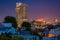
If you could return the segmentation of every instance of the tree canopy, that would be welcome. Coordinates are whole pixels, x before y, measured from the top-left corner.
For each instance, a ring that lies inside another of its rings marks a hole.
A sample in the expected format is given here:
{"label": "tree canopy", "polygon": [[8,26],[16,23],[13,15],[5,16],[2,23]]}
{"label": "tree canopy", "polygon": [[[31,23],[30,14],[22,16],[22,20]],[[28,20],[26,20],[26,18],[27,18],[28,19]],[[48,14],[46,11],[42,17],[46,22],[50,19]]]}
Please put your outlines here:
{"label": "tree canopy", "polygon": [[26,30],[29,31],[31,27],[31,24],[28,22],[23,22],[21,26],[24,27],[26,27]]}
{"label": "tree canopy", "polygon": [[4,19],[4,23],[12,23],[12,26],[15,28],[17,28],[17,25],[16,18],[11,16],[6,16]]}

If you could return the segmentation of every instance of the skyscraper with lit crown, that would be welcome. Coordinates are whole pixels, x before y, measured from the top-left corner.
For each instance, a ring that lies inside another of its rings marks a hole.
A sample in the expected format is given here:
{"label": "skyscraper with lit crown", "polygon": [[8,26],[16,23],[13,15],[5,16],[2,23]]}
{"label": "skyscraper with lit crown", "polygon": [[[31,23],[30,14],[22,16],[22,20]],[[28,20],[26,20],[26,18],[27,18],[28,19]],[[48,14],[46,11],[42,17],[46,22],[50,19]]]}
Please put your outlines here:
{"label": "skyscraper with lit crown", "polygon": [[19,27],[20,27],[22,23],[28,21],[28,5],[23,3],[17,2],[16,5],[16,18],[18,26]]}

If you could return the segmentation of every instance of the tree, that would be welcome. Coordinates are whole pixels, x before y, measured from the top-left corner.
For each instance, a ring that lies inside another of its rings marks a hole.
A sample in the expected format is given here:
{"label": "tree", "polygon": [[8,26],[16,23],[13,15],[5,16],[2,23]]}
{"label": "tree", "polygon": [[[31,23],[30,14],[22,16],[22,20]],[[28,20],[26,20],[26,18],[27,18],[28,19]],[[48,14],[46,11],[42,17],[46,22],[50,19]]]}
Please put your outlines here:
{"label": "tree", "polygon": [[6,16],[4,19],[4,23],[12,23],[12,26],[15,28],[17,28],[17,25],[16,18],[11,16]]}
{"label": "tree", "polygon": [[27,31],[29,31],[31,27],[31,24],[28,22],[23,22],[21,26],[26,28]]}
{"label": "tree", "polygon": [[47,27],[49,30],[54,29],[54,26],[52,24],[48,24],[50,25],[47,25]]}

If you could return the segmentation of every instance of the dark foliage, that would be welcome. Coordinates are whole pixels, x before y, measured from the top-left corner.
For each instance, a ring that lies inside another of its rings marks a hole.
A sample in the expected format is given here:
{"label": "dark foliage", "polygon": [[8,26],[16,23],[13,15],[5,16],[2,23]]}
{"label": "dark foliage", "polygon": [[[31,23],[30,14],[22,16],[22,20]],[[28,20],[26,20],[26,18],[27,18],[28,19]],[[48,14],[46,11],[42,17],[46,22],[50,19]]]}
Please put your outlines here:
{"label": "dark foliage", "polygon": [[17,25],[16,18],[11,16],[6,16],[4,19],[4,23],[12,23],[12,26],[15,28],[17,28]]}
{"label": "dark foliage", "polygon": [[26,30],[29,31],[31,27],[31,24],[28,22],[23,22],[21,26],[24,27],[26,27]]}

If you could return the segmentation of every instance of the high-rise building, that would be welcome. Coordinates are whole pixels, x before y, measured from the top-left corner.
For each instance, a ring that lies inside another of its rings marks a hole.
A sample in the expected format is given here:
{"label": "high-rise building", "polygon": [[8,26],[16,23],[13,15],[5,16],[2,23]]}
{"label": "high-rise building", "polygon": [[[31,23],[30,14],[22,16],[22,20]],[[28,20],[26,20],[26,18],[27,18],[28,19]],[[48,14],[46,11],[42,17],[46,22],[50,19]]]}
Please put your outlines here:
{"label": "high-rise building", "polygon": [[55,24],[56,23],[60,21],[58,19],[54,19]]}
{"label": "high-rise building", "polygon": [[18,26],[19,27],[20,27],[22,23],[28,21],[28,5],[23,3],[17,2],[16,5],[16,18]]}
{"label": "high-rise building", "polygon": [[55,25],[59,24],[59,20],[57,19],[52,20],[54,21],[54,25]]}

